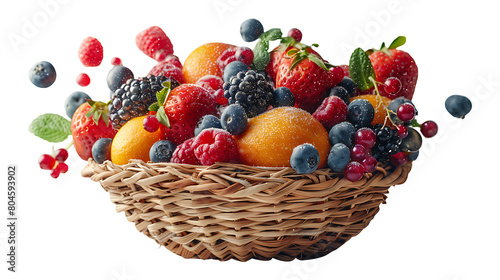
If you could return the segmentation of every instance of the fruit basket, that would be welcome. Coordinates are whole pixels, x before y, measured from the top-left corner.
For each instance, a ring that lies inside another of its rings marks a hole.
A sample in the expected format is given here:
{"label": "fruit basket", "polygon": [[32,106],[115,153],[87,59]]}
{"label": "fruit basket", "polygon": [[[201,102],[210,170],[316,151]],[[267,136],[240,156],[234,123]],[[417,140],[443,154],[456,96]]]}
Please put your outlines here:
{"label": "fruit basket", "polygon": [[[80,174],[98,183],[108,192],[118,212],[124,212],[128,221],[133,222],[138,230],[176,254],[186,258],[248,261],[252,259],[265,260],[276,259],[285,261],[312,259],[328,254],[362,231],[376,215],[390,188],[405,182],[422,145],[422,136],[429,138],[437,134],[438,126],[432,119],[419,124],[416,118],[418,111],[412,101],[419,70],[410,54],[399,49],[407,40],[400,35],[387,47],[384,42],[379,49],[354,49],[348,64],[333,66],[312,48],[318,44],[308,45],[301,42],[301,31],[294,28],[284,37],[279,27],[265,31],[258,20],[250,19],[242,23],[240,32],[245,42],[257,41],[254,49],[223,43],[206,43],[192,51],[182,64],[173,51],[173,44],[160,27],[152,26],[136,35],[136,46],[145,54],[158,62],[147,75],[137,77],[115,57],[106,80],[111,93],[108,102],[95,101],[84,92],[74,92],[65,101],[66,113],[70,120],[55,114],[43,114],[30,123],[30,132],[54,144],[72,136],[72,140],[66,149],[58,149],[39,158],[39,165],[55,178],[68,171],[68,148],[73,145],[79,157],[88,163]],[[78,57],[84,66],[95,67],[102,62],[102,46],[96,38],[88,37],[81,44]],[[38,62],[30,70],[30,80],[38,87],[49,87],[55,80],[55,70],[49,62]],[[464,96],[451,96],[446,102],[446,109],[455,117],[463,118],[471,109],[471,102]],[[89,79],[78,77],[78,85],[88,85]],[[269,48],[271,41],[280,41],[274,49]]]}
{"label": "fruit basket", "polygon": [[136,229],[177,255],[188,258],[246,261],[250,259],[269,260],[273,258],[284,261],[314,259],[332,252],[365,228],[379,211],[379,206],[385,202],[389,187],[404,183],[411,169],[411,162],[395,168],[392,164],[377,167],[376,171],[354,183],[327,169],[321,169],[309,174],[297,174],[291,167],[281,168],[252,167],[240,164],[219,163],[211,166],[203,166],[169,163],[146,163],[136,159],[125,165],[116,165],[109,161],[99,165],[91,159],[82,172],[83,176],[98,182],[109,193],[111,201],[116,204],[116,212],[124,212],[128,221],[135,223]]}

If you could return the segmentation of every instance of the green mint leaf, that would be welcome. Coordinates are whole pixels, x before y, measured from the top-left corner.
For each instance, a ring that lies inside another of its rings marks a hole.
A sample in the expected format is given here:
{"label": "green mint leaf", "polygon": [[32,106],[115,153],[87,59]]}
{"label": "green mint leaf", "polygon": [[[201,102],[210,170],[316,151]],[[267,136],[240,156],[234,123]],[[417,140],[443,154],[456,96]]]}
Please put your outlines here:
{"label": "green mint leaf", "polygon": [[282,35],[282,31],[278,28],[274,28],[265,32],[259,36],[259,39],[266,41],[272,41],[276,40],[281,39]]}
{"label": "green mint leaf", "polygon": [[170,91],[171,83],[168,81],[163,83],[164,88],[156,93],[158,104],[160,107],[164,105],[164,104],[168,98]]}
{"label": "green mint leaf", "polygon": [[406,42],[406,37],[404,36],[399,36],[389,45],[388,49],[395,49],[405,44]]}
{"label": "green mint leaf", "polygon": [[349,65],[349,69],[351,78],[355,82],[359,89],[366,90],[373,87],[373,82],[371,82],[369,78],[372,77],[373,80],[375,80],[375,74],[370,60],[368,55],[361,48],[357,48],[352,54],[350,58]]}
{"label": "green mint leaf", "polygon": [[169,121],[168,116],[167,116],[163,106],[160,106],[158,110],[156,116],[156,117],[160,123],[161,123],[169,128],[170,128],[170,124]]}
{"label": "green mint leaf", "polygon": [[71,133],[71,122],[63,117],[59,115],[55,114],[45,114],[38,117],[32,121],[29,127],[29,131],[39,137],[47,141],[54,143],[61,142],[65,140]]}
{"label": "green mint leaf", "polygon": [[253,59],[254,67],[258,70],[264,70],[270,60],[270,55],[268,51],[269,47],[269,41],[265,40],[259,40],[254,48],[254,61]]}
{"label": "green mint leaf", "polygon": [[156,111],[154,112],[158,111],[159,107],[158,103],[154,103],[150,105],[148,109],[150,111]]}

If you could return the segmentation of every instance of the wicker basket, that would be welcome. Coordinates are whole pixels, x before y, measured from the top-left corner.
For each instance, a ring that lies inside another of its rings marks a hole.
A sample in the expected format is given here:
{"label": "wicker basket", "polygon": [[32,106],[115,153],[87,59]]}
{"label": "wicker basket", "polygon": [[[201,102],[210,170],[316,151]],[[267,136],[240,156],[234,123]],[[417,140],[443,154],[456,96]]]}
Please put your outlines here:
{"label": "wicker basket", "polygon": [[396,168],[389,164],[378,169],[358,182],[351,182],[327,169],[318,170],[311,174],[299,175],[291,168],[259,168],[236,164],[218,164],[211,166],[198,166],[167,163],[145,163],[141,161],[132,161],[126,165],[116,165],[110,162],[98,164],[90,159],[87,166],[82,171],[82,176],[98,181],[108,193],[118,212],[124,212],[128,220],[135,223],[137,229],[171,251],[185,258],[190,258],[246,261],[250,259],[268,260],[274,258],[285,261],[296,259],[311,259],[323,256],[336,249],[367,226],[379,210],[380,203],[384,203],[389,187],[404,183],[411,168],[411,162]]}

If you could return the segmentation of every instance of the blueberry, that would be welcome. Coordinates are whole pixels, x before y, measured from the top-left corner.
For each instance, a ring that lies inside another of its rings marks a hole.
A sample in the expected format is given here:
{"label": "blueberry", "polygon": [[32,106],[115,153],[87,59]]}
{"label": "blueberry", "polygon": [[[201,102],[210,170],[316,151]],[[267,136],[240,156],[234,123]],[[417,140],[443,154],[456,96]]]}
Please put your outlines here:
{"label": "blueberry", "polygon": [[351,102],[348,106],[347,120],[351,123],[357,128],[366,127],[370,125],[373,120],[375,112],[373,107],[370,102],[365,99],[356,99]]}
{"label": "blueberry", "polygon": [[115,66],[108,72],[107,79],[107,83],[110,90],[114,92],[116,90],[121,87],[121,85],[127,82],[127,80],[135,78],[132,72],[129,68],[121,65],[117,65],[119,66]]}
{"label": "blueberry", "polygon": [[405,103],[410,103],[415,109],[415,115],[418,115],[418,112],[415,106],[410,99],[408,99],[403,97],[399,97],[393,100],[392,100],[388,107],[387,107],[390,112],[389,111],[389,115],[391,119],[394,123],[401,124],[403,123],[397,116],[396,114],[399,106]]}
{"label": "blueberry", "polygon": [[41,61],[32,66],[29,72],[29,78],[32,83],[36,86],[42,88],[46,88],[50,86],[55,82],[56,78],[56,73],[55,69],[52,64],[46,61]]}
{"label": "blueberry", "polygon": [[274,100],[273,107],[279,107],[294,106],[295,102],[295,98],[292,92],[286,87],[279,87],[274,90],[273,94]]}
{"label": "blueberry", "polygon": [[335,86],[327,91],[327,97],[332,96],[336,96],[342,99],[346,104],[347,105],[349,105],[350,101],[350,97],[351,97],[348,91],[343,87],[339,86]]}
{"label": "blueberry", "polygon": [[240,72],[245,72],[250,69],[249,66],[244,63],[240,61],[234,61],[230,63],[224,68],[223,78],[224,82],[230,82],[231,77],[236,75]]}
{"label": "blueberry", "polygon": [[95,161],[100,164],[107,160],[111,160],[111,149],[112,139],[110,138],[100,138],[93,144],[92,149],[92,156]]}
{"label": "blueberry", "polygon": [[457,118],[462,118],[462,119],[470,112],[472,108],[472,104],[471,102],[467,97],[459,95],[452,95],[446,99],[445,104],[446,110],[453,116]]}
{"label": "blueberry", "polygon": [[342,172],[347,164],[349,163],[350,159],[350,149],[345,144],[341,143],[336,143],[331,149],[328,158],[328,165],[331,170],[335,172]]}
{"label": "blueberry", "polygon": [[240,33],[242,37],[245,42],[252,42],[258,39],[261,34],[265,32],[263,26],[260,21],[259,21],[255,19],[248,19],[241,24],[240,29]]}
{"label": "blueberry", "polygon": [[83,92],[77,91],[75,92],[74,92],[68,96],[65,102],[65,110],[67,115],[70,119],[72,118],[74,113],[79,106],[84,103],[91,99],[91,97],[85,93]]}
{"label": "blueberry", "polygon": [[197,126],[196,125],[194,132],[196,137],[202,130],[209,128],[222,128],[222,126],[220,121],[216,116],[212,115],[205,115],[199,120]]}
{"label": "blueberry", "polygon": [[422,137],[418,131],[411,127],[408,127],[408,136],[403,139],[401,143],[400,148],[402,151],[409,152],[413,152],[417,151],[421,148],[422,144]]}
{"label": "blueberry", "polygon": [[353,80],[350,78],[346,76],[345,76],[342,81],[338,84],[336,85],[345,88],[348,92],[350,96],[350,97],[354,97],[357,87]]}
{"label": "blueberry", "polygon": [[221,116],[221,120],[222,128],[229,132],[230,134],[235,135],[239,135],[245,131],[247,124],[247,115],[244,108],[238,104],[231,104],[225,108]]}
{"label": "blueberry", "polygon": [[299,174],[308,174],[314,172],[317,168],[319,164],[320,158],[319,153],[315,146],[309,143],[305,143],[298,146],[294,148],[290,160],[290,164],[293,169]]}
{"label": "blueberry", "polygon": [[176,147],[176,145],[172,142],[168,140],[161,140],[156,142],[155,142],[151,148],[149,154],[150,160],[155,163],[160,162],[170,162],[171,158]]}
{"label": "blueberry", "polygon": [[334,145],[338,143],[341,143],[345,145],[349,148],[353,148],[353,143],[356,130],[352,124],[348,122],[344,122],[337,124],[332,127],[329,132],[329,138],[331,145]]}
{"label": "blueberry", "polygon": [[407,160],[410,161],[414,161],[418,158],[419,154],[419,151],[418,150],[414,152],[410,152],[407,157]]}

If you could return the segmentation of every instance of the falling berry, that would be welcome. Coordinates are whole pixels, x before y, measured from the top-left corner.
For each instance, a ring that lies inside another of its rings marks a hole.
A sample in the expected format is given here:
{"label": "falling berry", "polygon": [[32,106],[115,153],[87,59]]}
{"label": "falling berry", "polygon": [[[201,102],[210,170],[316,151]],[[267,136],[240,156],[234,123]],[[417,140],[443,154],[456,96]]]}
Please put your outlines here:
{"label": "falling berry", "polygon": [[76,80],[77,84],[83,87],[85,87],[89,85],[90,83],[90,77],[85,73],[81,73],[77,76]]}
{"label": "falling berry", "polygon": [[56,163],[56,161],[53,156],[46,154],[44,154],[39,157],[38,162],[41,169],[48,170],[52,170]]}
{"label": "falling berry", "polygon": [[293,29],[290,29],[287,35],[290,37],[292,37],[295,41],[300,42],[302,38],[302,33],[299,29],[295,28],[291,28]]}
{"label": "falling berry", "polygon": [[426,138],[430,138],[436,135],[438,131],[438,127],[436,123],[433,121],[427,121],[423,123],[422,123],[420,127],[420,129],[422,133]]}
{"label": "falling berry", "polygon": [[114,66],[122,65],[122,63],[121,59],[117,57],[113,57],[111,60],[111,64]]}

